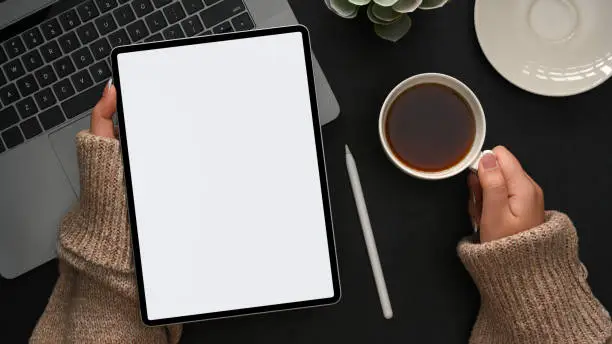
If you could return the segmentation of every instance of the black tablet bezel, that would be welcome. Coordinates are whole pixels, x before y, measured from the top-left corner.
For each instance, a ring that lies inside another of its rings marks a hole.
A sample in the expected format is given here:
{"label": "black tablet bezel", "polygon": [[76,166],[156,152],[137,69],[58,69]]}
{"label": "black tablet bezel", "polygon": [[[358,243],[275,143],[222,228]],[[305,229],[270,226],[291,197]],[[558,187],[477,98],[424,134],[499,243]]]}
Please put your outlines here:
{"label": "black tablet bezel", "polygon": [[[310,41],[308,31],[304,26],[298,25],[268,29],[264,29],[167,41],[131,45],[118,47],[113,50],[111,55],[112,59],[113,82],[117,91],[117,110],[124,167],[124,173],[134,259],[138,288],[139,301],[142,320],[145,325],[156,326],[254,314],[299,308],[312,307],[332,304],[340,301],[341,293],[333,227],[321,130],[319,119],[312,65]],[[142,271],[138,236],[129,160],[128,136],[126,135],[121,90],[121,78],[118,70],[117,59],[119,54],[141,51],[215,42],[283,34],[288,33],[301,33],[304,46],[304,57],[307,71],[312,113],[312,120],[317,152],[322,196],[327,234],[328,245],[334,292],[334,296],[329,298],[256,307],[160,319],[149,319],[147,310]]]}

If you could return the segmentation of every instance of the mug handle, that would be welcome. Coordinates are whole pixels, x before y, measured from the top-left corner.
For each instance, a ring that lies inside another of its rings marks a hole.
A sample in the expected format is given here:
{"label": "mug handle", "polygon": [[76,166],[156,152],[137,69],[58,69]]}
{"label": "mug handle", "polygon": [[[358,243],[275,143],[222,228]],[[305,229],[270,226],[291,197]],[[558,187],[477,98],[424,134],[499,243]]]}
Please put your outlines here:
{"label": "mug handle", "polygon": [[490,150],[486,150],[482,152],[481,152],[472,163],[471,163],[468,168],[473,172],[477,174],[480,161],[484,154],[494,154],[494,152]]}

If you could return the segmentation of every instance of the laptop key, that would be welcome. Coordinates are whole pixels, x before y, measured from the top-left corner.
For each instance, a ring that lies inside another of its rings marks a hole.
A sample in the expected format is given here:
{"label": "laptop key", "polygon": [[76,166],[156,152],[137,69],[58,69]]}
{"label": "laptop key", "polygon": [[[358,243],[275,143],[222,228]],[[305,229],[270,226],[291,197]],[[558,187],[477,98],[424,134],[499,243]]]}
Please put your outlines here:
{"label": "laptop key", "polygon": [[42,66],[43,65],[43,61],[41,56],[38,50],[32,50],[22,56],[22,61],[28,71],[30,72]]}
{"label": "laptop key", "polygon": [[117,29],[117,26],[111,14],[109,13],[95,20],[96,26],[98,30],[101,35],[105,35]]}
{"label": "laptop key", "polygon": [[209,6],[210,6],[215,4],[220,1],[222,0],[204,0],[204,1],[208,7]]}
{"label": "laptop key", "polygon": [[142,17],[150,13],[154,10],[153,5],[152,5],[150,0],[134,0],[132,3],[133,9],[135,10],[136,14],[138,17]]}
{"label": "laptop key", "polygon": [[24,142],[25,141],[23,136],[21,132],[18,127],[14,126],[2,132],[2,137],[8,149],[10,149]]}
{"label": "laptop key", "polygon": [[90,67],[89,69],[94,80],[97,83],[104,81],[106,81],[111,77],[111,73],[107,63],[105,62],[107,61],[100,61]]}
{"label": "laptop key", "polygon": [[59,106],[55,106],[38,115],[40,122],[45,130],[51,129],[64,122],[65,118]]}
{"label": "laptop key", "polygon": [[228,21],[225,22],[213,28],[213,32],[216,34],[220,34],[234,31],[231,25]]}
{"label": "laptop key", "polygon": [[42,24],[41,27],[44,36],[47,40],[51,40],[57,37],[63,33],[61,32],[63,32],[57,19],[53,18],[53,19],[47,21]]}
{"label": "laptop key", "polygon": [[119,26],[124,26],[130,23],[136,19],[134,12],[131,6],[129,4],[121,7],[113,11],[113,13],[117,22]]}
{"label": "laptop key", "polygon": [[10,80],[14,80],[25,74],[25,70],[23,68],[23,64],[20,63],[22,62],[18,60],[14,60],[4,65],[4,72],[9,79]]}
{"label": "laptop key", "polygon": [[71,9],[59,15],[59,20],[62,26],[65,31],[69,31],[73,29],[78,26],[81,22],[77,13],[75,9]]}
{"label": "laptop key", "polygon": [[149,33],[145,24],[142,20],[139,20],[127,26],[127,31],[132,41],[132,42],[136,42],[144,38],[149,35]]}
{"label": "laptop key", "polygon": [[57,42],[56,41],[52,41],[43,45],[40,49],[43,56],[46,62],[48,63],[55,60],[61,56],[60,48]]}
{"label": "laptop key", "polygon": [[25,74],[25,71],[23,66],[20,60],[16,59],[9,62],[3,66],[4,71],[6,75],[10,81],[14,80]]}
{"label": "laptop key", "polygon": [[82,69],[93,63],[93,58],[91,53],[88,47],[84,47],[76,51],[71,55],[77,69],[77,70]]}
{"label": "laptop key", "polygon": [[203,9],[204,7],[202,0],[181,0],[181,1],[187,12],[190,15]]}
{"label": "laptop key", "polygon": [[62,103],[62,107],[65,113],[68,118],[73,118],[93,108],[100,98],[104,90],[106,83],[102,83],[93,87]]}
{"label": "laptop key", "polygon": [[12,84],[7,85],[2,88],[0,88],[0,99],[5,106],[7,106],[12,103],[18,100],[19,99],[19,95],[15,84],[10,83]]}
{"label": "laptop key", "polygon": [[90,22],[80,27],[76,30],[78,35],[80,39],[83,44],[88,44],[90,43],[99,37],[99,35],[94,26],[93,23]]}
{"label": "laptop key", "polygon": [[146,21],[149,29],[152,33],[154,33],[168,26],[168,24],[166,20],[161,11],[162,10],[159,10],[145,18]]}
{"label": "laptop key", "polygon": [[158,33],[156,34],[151,36],[146,39],[145,38],[145,42],[154,42],[163,41],[164,39],[162,35],[163,34]]}
{"label": "laptop key", "polygon": [[132,0],[119,0],[120,5],[121,4],[124,4],[129,2]]}
{"label": "laptop key", "polygon": [[36,117],[33,117],[19,124],[22,132],[26,139],[30,139],[42,133],[42,129]]}
{"label": "laptop key", "polygon": [[130,42],[129,38],[125,29],[121,29],[119,30],[114,32],[108,36],[108,38],[112,47],[113,48],[124,45],[126,45],[130,44]]}
{"label": "laptop key", "polygon": [[163,7],[163,11],[170,24],[173,24],[181,20],[186,17],[185,13],[180,3],[176,2],[164,8]]}
{"label": "laptop key", "polygon": [[213,34],[212,30],[208,30],[204,32],[203,32],[197,36],[208,36]]}
{"label": "laptop key", "polygon": [[114,8],[118,6],[117,0],[96,0],[96,2],[98,6],[102,12],[103,13],[107,12]]}
{"label": "laptop key", "polygon": [[172,2],[172,0],[153,0],[153,2],[156,8],[160,8]]}
{"label": "laptop key", "polygon": [[77,37],[75,33],[73,32],[69,32],[58,38],[58,41],[61,48],[64,54],[67,54],[73,51],[81,46]]}
{"label": "laptop key", "polygon": [[64,79],[53,85],[53,89],[59,100],[60,101],[64,100],[69,97],[75,94],[74,88],[68,79]]}
{"label": "laptop key", "polygon": [[38,109],[32,97],[28,97],[20,101],[16,104],[17,109],[22,119],[25,119],[36,114],[38,111]]}
{"label": "laptop key", "polygon": [[56,99],[53,93],[50,88],[45,88],[34,95],[34,97],[40,109],[43,110],[51,106],[56,103]]}
{"label": "laptop key", "polygon": [[200,15],[204,24],[207,28],[213,27],[229,18],[246,10],[244,5],[241,0],[225,0],[215,5],[206,9],[200,13]]}
{"label": "laptop key", "polygon": [[34,27],[23,34],[23,38],[28,49],[32,49],[43,43],[43,38],[39,28],[38,27]]}
{"label": "laptop key", "polygon": [[107,39],[103,37],[92,44],[90,47],[93,53],[95,59],[98,60],[105,58],[109,56],[111,51],[111,47]]}
{"label": "laptop key", "polygon": [[57,74],[60,79],[65,77],[69,75],[75,71],[75,68],[73,63],[69,56],[65,56],[54,63],[54,68]]}
{"label": "laptop key", "polygon": [[0,72],[0,86],[2,86],[6,84],[7,82],[6,78],[4,77],[3,73]]}
{"label": "laptop key", "polygon": [[250,17],[248,13],[244,13],[236,17],[231,20],[232,24],[236,31],[241,31],[250,30],[254,28],[255,26]]}
{"label": "laptop key", "polygon": [[182,27],[187,36],[190,37],[194,36],[201,32],[204,28],[198,16],[196,15],[182,21],[181,24]]}
{"label": "laptop key", "polygon": [[17,81],[17,86],[23,97],[28,96],[39,90],[38,84],[36,82],[33,75],[29,74],[22,78]]}
{"label": "laptop key", "polygon": [[99,12],[92,0],[89,0],[77,7],[77,10],[80,16],[82,21],[85,22],[90,20],[98,16]]}
{"label": "laptop key", "polygon": [[10,106],[0,111],[0,131],[1,131],[19,122],[19,117],[14,107]]}
{"label": "laptop key", "polygon": [[41,88],[48,86],[58,80],[54,72],[52,67],[49,65],[46,66],[38,70],[34,73],[37,81]]}
{"label": "laptop key", "polygon": [[10,58],[14,58],[20,55],[26,51],[25,45],[19,36],[15,36],[7,41],[4,45],[4,47],[6,50],[9,57]]}
{"label": "laptop key", "polygon": [[4,146],[3,145],[2,140],[0,140],[0,153],[4,152],[6,150]]}
{"label": "laptop key", "polygon": [[83,70],[71,76],[72,83],[73,83],[75,87],[77,92],[80,92],[84,90],[93,85],[93,82],[88,70]]}
{"label": "laptop key", "polygon": [[1,45],[0,46],[0,64],[2,64],[8,60],[8,59]]}
{"label": "laptop key", "polygon": [[186,37],[185,36],[181,29],[180,25],[176,24],[170,27],[169,27],[163,31],[164,38],[168,40],[182,38]]}

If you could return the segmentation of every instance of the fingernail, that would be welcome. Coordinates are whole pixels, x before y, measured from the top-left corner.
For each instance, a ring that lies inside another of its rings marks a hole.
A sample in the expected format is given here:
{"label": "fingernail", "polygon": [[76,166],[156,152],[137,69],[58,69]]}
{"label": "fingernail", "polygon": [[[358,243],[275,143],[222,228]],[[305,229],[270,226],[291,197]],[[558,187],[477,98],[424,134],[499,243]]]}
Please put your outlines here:
{"label": "fingernail", "polygon": [[483,154],[482,159],[481,157],[482,164],[485,170],[489,170],[497,168],[498,165],[496,155],[491,151],[485,151]]}
{"label": "fingernail", "polygon": [[112,85],[112,77],[107,83],[105,88],[104,86],[102,97],[105,97],[110,89]]}

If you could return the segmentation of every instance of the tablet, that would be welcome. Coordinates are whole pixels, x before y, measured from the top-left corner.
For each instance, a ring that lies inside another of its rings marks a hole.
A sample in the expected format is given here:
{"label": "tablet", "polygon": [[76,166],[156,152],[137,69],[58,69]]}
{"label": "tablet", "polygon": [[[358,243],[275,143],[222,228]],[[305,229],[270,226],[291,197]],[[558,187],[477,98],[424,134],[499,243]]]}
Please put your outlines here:
{"label": "tablet", "polygon": [[340,291],[322,142],[316,103],[308,33],[304,27],[296,26],[121,47],[112,52],[113,76],[118,95],[118,115],[135,266],[142,320],[146,325],[159,325],[330,304],[340,300]]}

